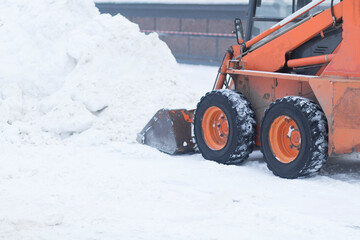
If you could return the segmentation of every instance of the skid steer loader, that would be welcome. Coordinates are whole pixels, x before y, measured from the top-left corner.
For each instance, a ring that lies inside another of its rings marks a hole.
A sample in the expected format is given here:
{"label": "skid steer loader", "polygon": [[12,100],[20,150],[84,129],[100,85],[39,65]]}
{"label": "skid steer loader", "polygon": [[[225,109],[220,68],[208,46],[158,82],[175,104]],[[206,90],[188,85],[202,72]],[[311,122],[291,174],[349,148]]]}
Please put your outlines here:
{"label": "skid steer loader", "polygon": [[235,19],[235,31],[238,43],[227,50],[213,89],[204,96],[197,105],[195,112],[183,110],[160,110],[139,135],[138,141],[168,153],[175,154],[199,150],[204,158],[226,164],[237,164],[247,159],[249,155],[255,147],[260,147],[268,167],[275,175],[285,178],[294,178],[316,174],[325,163],[329,156],[360,151],[360,0],[284,0],[280,1],[268,0],[250,0],[246,33],[243,37],[243,27],[240,19]]}

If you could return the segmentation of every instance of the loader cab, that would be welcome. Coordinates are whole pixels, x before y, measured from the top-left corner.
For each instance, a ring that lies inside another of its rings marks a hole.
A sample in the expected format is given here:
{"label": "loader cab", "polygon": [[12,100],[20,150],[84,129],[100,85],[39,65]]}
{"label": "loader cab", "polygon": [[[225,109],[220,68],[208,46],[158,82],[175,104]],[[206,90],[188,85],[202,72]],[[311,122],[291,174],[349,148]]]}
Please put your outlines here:
{"label": "loader cab", "polygon": [[[301,15],[293,21],[283,25],[282,27],[260,39],[248,48],[245,53],[251,52],[268,43],[297,26],[303,21],[307,21],[313,16],[319,14],[324,10],[328,9],[337,4],[343,0],[323,1],[317,1],[318,3],[323,2],[308,11],[303,11],[309,8],[305,7],[314,0],[250,0],[249,5],[247,26],[244,41],[247,42],[265,31],[267,31],[275,26],[281,21],[302,8],[304,8]],[[342,22],[334,23],[334,24],[330,27],[298,47],[293,49],[287,53],[286,58],[289,60],[332,54],[342,41]],[[295,73],[303,75],[313,75],[317,74],[321,67],[321,65],[311,65],[313,66],[308,66],[292,68],[286,66],[278,71],[280,72],[287,73]]]}
{"label": "loader cab", "polygon": [[[246,31],[245,38],[245,42],[249,40],[270,28],[282,20],[303,7],[312,2],[312,0],[250,0],[249,2]],[[300,17],[296,19],[291,23],[284,27],[281,31],[284,31],[292,26],[296,23],[306,18],[310,15],[320,12],[330,7],[331,1],[325,1],[325,2],[311,10],[307,13]],[[333,0],[334,5],[343,0]]]}
{"label": "loader cab", "polygon": [[[245,37],[245,41],[247,41],[263,32],[293,13],[311,2],[313,0],[249,0],[248,18]],[[298,19],[295,21],[299,21],[302,19]],[[291,25],[289,23],[289,28]]]}

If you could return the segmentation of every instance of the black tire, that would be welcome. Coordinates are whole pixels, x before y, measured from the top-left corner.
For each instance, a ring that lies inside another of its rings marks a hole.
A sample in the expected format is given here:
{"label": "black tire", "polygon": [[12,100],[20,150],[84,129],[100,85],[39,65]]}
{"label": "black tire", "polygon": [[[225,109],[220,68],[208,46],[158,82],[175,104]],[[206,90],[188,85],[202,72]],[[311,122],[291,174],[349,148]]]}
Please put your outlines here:
{"label": "black tire", "polygon": [[[273,102],[266,111],[261,123],[260,136],[261,150],[264,156],[264,159],[269,169],[276,175],[283,178],[287,178],[291,179],[300,177],[313,175],[318,172],[328,159],[328,130],[327,119],[320,106],[308,99],[300,97],[286,97],[277,100],[274,104]],[[282,159],[275,155],[276,150],[273,150],[269,139],[270,129],[274,121],[282,116],[286,116],[292,119],[297,125],[301,138],[299,147],[297,148],[298,154],[294,160],[288,163],[281,162]]]}
{"label": "black tire", "polygon": [[[242,162],[248,158],[250,153],[252,152],[255,145],[256,127],[256,122],[254,118],[254,112],[251,108],[250,104],[244,96],[234,91],[226,89],[221,90],[217,90],[207,93],[200,101],[195,112],[194,123],[195,140],[198,148],[205,159],[212,160],[225,164],[237,164]],[[209,147],[204,138],[202,123],[205,112],[212,107],[216,107],[222,110],[226,117],[228,125],[228,133],[226,145],[221,150],[215,150]]]}

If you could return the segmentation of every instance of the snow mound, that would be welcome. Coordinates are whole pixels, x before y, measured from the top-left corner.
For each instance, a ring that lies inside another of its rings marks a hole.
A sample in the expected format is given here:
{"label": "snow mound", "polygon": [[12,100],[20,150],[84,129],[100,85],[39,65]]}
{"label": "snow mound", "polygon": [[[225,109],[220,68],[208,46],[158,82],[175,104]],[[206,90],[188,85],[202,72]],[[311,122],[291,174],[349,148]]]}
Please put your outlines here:
{"label": "snow mound", "polygon": [[194,95],[189,87],[184,84],[178,74],[177,63],[165,43],[159,40],[156,34],[145,35],[139,32],[139,27],[120,15],[113,17],[99,13],[92,0],[39,0],[35,1],[21,0],[3,0],[0,9],[0,127],[1,141],[16,143],[47,144],[62,141],[79,141],[85,144],[98,144],[110,141],[135,142],[136,135],[157,110],[164,107],[195,107]]}

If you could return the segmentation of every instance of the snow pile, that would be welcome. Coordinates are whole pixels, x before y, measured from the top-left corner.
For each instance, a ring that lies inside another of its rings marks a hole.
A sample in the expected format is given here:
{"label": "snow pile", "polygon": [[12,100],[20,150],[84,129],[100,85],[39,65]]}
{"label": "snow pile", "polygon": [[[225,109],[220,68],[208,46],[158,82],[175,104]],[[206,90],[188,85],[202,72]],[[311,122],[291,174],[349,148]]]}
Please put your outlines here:
{"label": "snow pile", "polygon": [[35,1],[19,0],[3,0],[0,6],[0,125],[1,141],[16,143],[52,143],[62,139],[81,140],[88,144],[95,144],[116,141],[135,142],[136,134],[160,107],[194,107],[194,95],[190,93],[190,88],[180,81],[177,70],[177,64],[166,44],[159,40],[157,34],[145,35],[139,32],[139,27],[121,16],[100,15],[92,0],[39,0]]}

